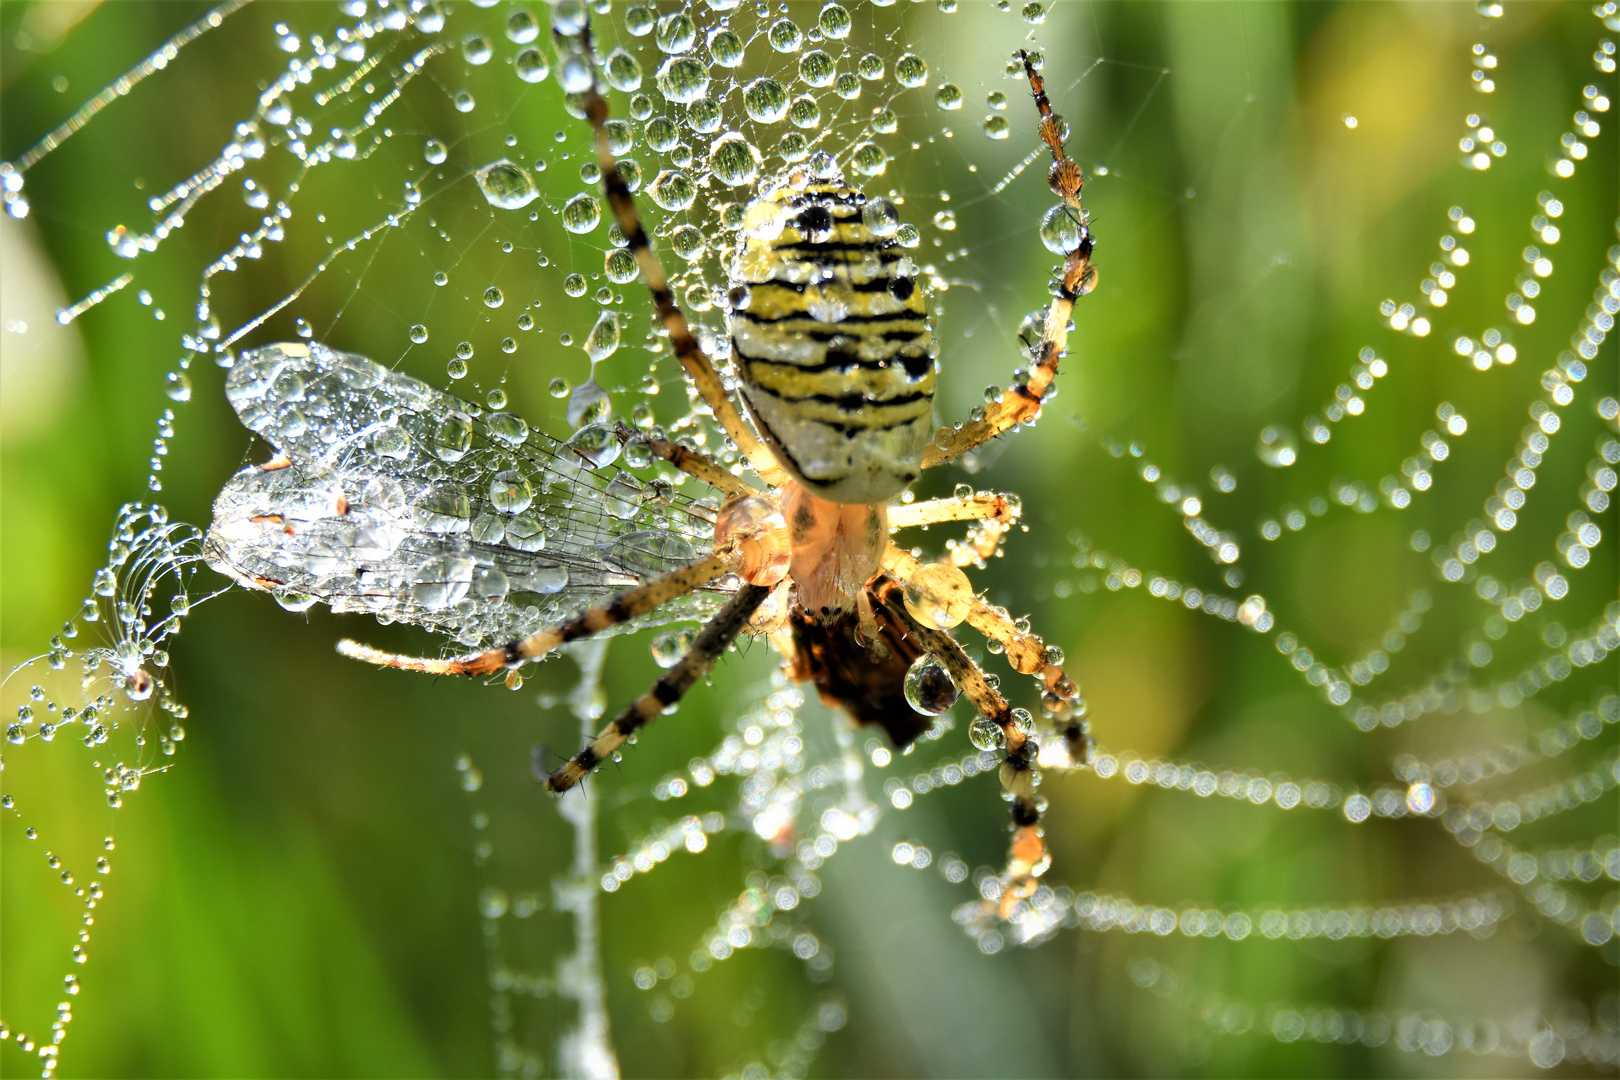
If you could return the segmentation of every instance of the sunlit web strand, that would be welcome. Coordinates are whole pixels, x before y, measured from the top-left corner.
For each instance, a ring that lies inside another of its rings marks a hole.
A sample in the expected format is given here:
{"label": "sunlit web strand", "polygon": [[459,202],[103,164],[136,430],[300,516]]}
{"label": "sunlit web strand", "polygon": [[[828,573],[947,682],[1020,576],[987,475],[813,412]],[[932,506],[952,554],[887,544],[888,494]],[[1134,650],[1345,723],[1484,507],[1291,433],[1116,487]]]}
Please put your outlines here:
{"label": "sunlit web strand", "polygon": [[70,138],[104,108],[128,93],[146,77],[166,68],[177,56],[180,50],[207,32],[220,26],[225,19],[247,5],[252,0],[228,0],[172,37],[146,59],[116,79],[76,112],[17,159],[14,164],[18,172],[25,172]]}

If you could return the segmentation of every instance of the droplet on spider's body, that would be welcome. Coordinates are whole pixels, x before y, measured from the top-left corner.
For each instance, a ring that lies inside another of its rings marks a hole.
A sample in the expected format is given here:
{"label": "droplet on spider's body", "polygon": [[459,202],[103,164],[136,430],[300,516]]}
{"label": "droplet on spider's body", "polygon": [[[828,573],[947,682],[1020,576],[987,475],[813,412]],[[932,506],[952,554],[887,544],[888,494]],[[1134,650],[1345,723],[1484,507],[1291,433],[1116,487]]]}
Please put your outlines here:
{"label": "droplet on spider's body", "polygon": [[684,627],[665,631],[655,636],[650,646],[650,651],[655,662],[662,668],[670,669],[689,651],[696,636],[696,627]]}
{"label": "droplet on spider's body", "polygon": [[904,696],[912,708],[923,715],[936,716],[951,708],[959,697],[959,690],[949,672],[936,656],[925,653],[912,664],[905,677],[903,687]]}
{"label": "droplet on spider's body", "polygon": [[964,621],[971,607],[974,595],[970,581],[961,569],[950,563],[934,563],[923,566],[904,583],[904,602],[910,614],[925,626],[943,630],[951,629]]}

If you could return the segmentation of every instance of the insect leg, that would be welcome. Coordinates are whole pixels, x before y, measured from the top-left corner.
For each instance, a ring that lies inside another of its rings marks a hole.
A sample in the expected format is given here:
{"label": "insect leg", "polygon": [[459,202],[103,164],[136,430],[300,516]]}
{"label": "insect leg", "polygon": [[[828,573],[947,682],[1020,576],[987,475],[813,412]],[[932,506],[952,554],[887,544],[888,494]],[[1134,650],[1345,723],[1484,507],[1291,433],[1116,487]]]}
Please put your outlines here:
{"label": "insect leg", "polygon": [[696,478],[729,497],[742,497],[759,494],[757,489],[734,475],[721,465],[700,452],[669,439],[656,437],[621,423],[615,432],[621,443],[638,442],[644,444],[657,456],[681,471]]}
{"label": "insect leg", "polygon": [[1012,387],[985,408],[983,418],[957,427],[942,427],[922,457],[922,468],[927,469],[952,460],[1004,432],[1039,415],[1042,400],[1051,385],[1066,347],[1068,326],[1076,299],[1094,290],[1098,276],[1090,260],[1094,242],[1081,201],[1082,171],[1064,149],[1065,124],[1052,110],[1039,69],[1040,57],[1021,50],[1018,54],[1040,116],[1038,131],[1053,159],[1048,174],[1049,187],[1062,199],[1068,217],[1070,243],[1031,369],[1016,374]]}
{"label": "insect leg", "polygon": [[[968,595],[960,599],[958,617],[1000,647],[1014,671],[1035,677],[1041,688],[1043,712],[1054,721],[1066,761],[1055,744],[1046,755],[1046,763],[1054,766],[1081,764],[1088,758],[1086,708],[1077,685],[1064,671],[1062,651],[1046,645],[1040,637],[1021,627],[1005,609],[992,605],[978,595]],[[908,553],[891,544],[883,556],[883,571],[903,586],[918,580],[928,567]]]}
{"label": "insect leg", "polygon": [[745,585],[710,622],[701,629],[689,650],[675,666],[657,680],[649,691],[638,699],[600,732],[590,745],[575,755],[546,780],[547,789],[560,793],[572,788],[612,754],[636,731],[656,719],[665,709],[679,701],[697,680],[709,672],[728,646],[747,625],[751,616],[771,592],[771,587]]}
{"label": "insect leg", "polygon": [[1012,803],[1013,836],[1005,876],[1010,889],[1003,895],[1008,905],[1033,891],[1036,880],[1050,865],[1040,826],[1040,805],[1034,793],[1039,780],[1035,757],[1039,748],[1025,724],[1021,724],[1005,698],[990,685],[983,672],[948,632],[924,626],[912,616],[903,601],[899,584],[891,580],[881,580],[872,587],[873,595],[926,651],[939,659],[981,716],[998,725],[1003,733],[1005,755],[1000,772],[1001,782]]}
{"label": "insect leg", "polygon": [[588,24],[579,35],[594,78],[585,95],[586,116],[594,131],[605,195],[651,294],[659,318],[667,332],[677,358],[728,437],[737,445],[766,484],[779,487],[788,478],[773,456],[743,420],[712,363],[695,338],[675,298],[662,264],[650,245],[630,189],[618,170],[607,133],[608,105],[594,83],[595,63]]}
{"label": "insect leg", "polygon": [[889,507],[887,513],[891,529],[920,526],[953,521],[994,521],[1004,526],[1009,525],[1020,516],[1021,509],[1016,496],[1007,496],[992,492],[982,492],[964,496],[937,499]]}
{"label": "insect leg", "polygon": [[565,622],[539,631],[526,638],[489,650],[440,659],[393,654],[346,639],[336,646],[343,656],[382,666],[436,674],[467,675],[487,675],[540,657],[560,645],[583,638],[658,608],[736,570],[741,562],[732,545],[725,545],[712,555],[623,592],[604,605],[586,611]]}

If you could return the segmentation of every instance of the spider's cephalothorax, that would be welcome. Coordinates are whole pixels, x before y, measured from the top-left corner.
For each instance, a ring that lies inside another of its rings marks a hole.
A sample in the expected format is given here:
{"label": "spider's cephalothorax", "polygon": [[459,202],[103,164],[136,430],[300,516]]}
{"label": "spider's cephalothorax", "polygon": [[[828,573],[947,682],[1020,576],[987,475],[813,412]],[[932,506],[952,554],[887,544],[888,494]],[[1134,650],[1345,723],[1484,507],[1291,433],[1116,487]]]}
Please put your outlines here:
{"label": "spider's cephalothorax", "polygon": [[918,281],[918,270],[896,237],[899,223],[893,204],[838,183],[821,183],[795,190],[791,184],[754,200],[746,209],[741,236],[729,269],[731,310],[728,318],[734,367],[742,382],[742,394],[760,432],[784,469],[814,496],[834,503],[874,505],[896,498],[920,473],[923,450],[932,438],[937,347],[929,321],[928,294]]}

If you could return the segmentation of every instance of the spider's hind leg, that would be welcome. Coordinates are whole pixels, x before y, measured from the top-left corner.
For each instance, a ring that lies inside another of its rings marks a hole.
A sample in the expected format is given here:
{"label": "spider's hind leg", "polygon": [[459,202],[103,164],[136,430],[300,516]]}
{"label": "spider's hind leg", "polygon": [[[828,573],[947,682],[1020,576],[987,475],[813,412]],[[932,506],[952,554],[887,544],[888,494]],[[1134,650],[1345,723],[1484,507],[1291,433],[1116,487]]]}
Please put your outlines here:
{"label": "spider's hind leg", "polygon": [[1033,723],[1023,710],[1014,710],[949,632],[925,626],[912,616],[904,602],[898,582],[883,580],[873,587],[874,596],[923,648],[938,659],[981,716],[999,727],[1005,754],[999,775],[1005,795],[1011,803],[1013,835],[1004,877],[1007,888],[1003,901],[1003,916],[1014,902],[1030,894],[1050,863],[1040,824],[1042,802],[1034,792],[1041,779],[1035,763],[1039,747],[1033,736]]}
{"label": "spider's hind leg", "polygon": [[771,591],[771,587],[746,585],[700,630],[687,654],[646,692],[602,730],[591,743],[549,776],[545,783],[548,790],[561,793],[577,785],[604,761],[609,759],[636,731],[656,719],[666,709],[680,700],[691,687],[710,670]]}
{"label": "spider's hind leg", "polygon": [[943,427],[922,456],[924,470],[950,461],[1024,422],[1031,422],[1039,416],[1043,398],[1052,384],[1066,348],[1068,326],[1076,299],[1093,291],[1098,277],[1090,259],[1094,242],[1081,201],[1082,171],[1065,150],[1066,123],[1053,112],[1040,71],[1040,56],[1021,50],[1018,54],[1040,116],[1038,132],[1052,155],[1047,181],[1052,191],[1063,201],[1062,216],[1050,230],[1064,247],[1064,259],[1039,342],[1033,350],[1034,364],[1026,371],[1016,372],[1013,386],[986,407],[982,417],[957,427]]}

